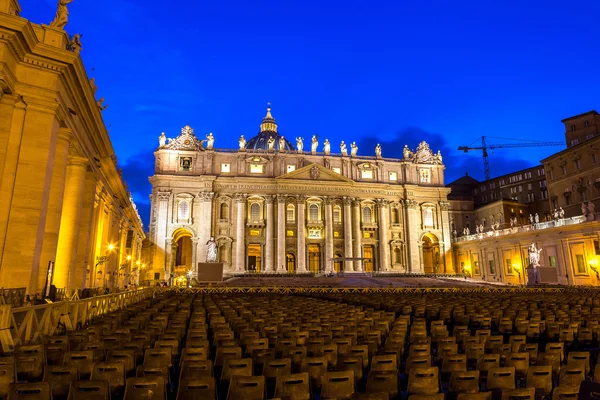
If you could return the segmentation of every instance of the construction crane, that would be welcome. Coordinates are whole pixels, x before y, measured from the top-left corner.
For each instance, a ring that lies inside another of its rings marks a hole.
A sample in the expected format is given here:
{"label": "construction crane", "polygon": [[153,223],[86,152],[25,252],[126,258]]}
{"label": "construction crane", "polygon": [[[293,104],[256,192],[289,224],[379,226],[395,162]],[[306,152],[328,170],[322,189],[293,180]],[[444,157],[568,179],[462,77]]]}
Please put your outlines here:
{"label": "construction crane", "polygon": [[[488,149],[492,150],[500,148],[508,148],[531,147],[554,146],[565,146],[564,142],[524,142],[520,143],[498,144],[487,144],[486,140],[487,136],[481,136],[481,146],[459,146],[458,149],[463,151],[466,153],[470,150],[482,150],[484,167],[485,179],[488,180],[491,178],[490,174],[490,170],[488,154]],[[516,140],[514,139],[504,139],[507,140]]]}

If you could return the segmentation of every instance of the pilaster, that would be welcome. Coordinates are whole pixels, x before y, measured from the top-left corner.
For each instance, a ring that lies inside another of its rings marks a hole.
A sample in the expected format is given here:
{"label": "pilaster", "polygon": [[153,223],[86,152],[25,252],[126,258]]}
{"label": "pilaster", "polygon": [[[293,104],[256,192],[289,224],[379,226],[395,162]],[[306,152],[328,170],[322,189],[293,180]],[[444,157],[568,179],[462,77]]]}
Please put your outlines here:
{"label": "pilaster", "polygon": [[167,248],[166,241],[167,227],[169,222],[168,219],[168,206],[171,195],[171,191],[158,191],[155,195],[155,200],[158,204],[156,211],[156,237],[153,266],[153,271],[163,274],[166,267],[166,254]]}
{"label": "pilaster", "polygon": [[286,245],[285,240],[286,234],[285,230],[286,218],[286,204],[287,196],[279,195],[277,197],[277,241],[277,263],[276,267],[278,271],[284,272],[286,263]]}
{"label": "pilaster", "polygon": [[404,204],[406,213],[405,236],[407,238],[408,264],[408,272],[415,273],[423,273],[423,268],[421,262],[419,231],[421,231],[421,222],[420,213],[417,201],[410,199],[405,199]]}
{"label": "pilaster", "polygon": [[274,244],[274,239],[273,235],[274,227],[274,214],[273,205],[274,197],[269,194],[266,198],[266,225],[265,248],[265,267],[264,272],[273,272]]}
{"label": "pilaster", "polygon": [[235,262],[235,272],[243,272],[245,269],[245,216],[246,194],[238,194],[233,198],[237,208],[236,223],[236,229],[235,252],[236,257]]}
{"label": "pilaster", "polygon": [[[362,240],[361,217],[361,199],[355,198],[353,201],[352,213],[353,217],[352,225],[353,229],[353,253],[355,258],[359,258],[363,257],[362,252]],[[354,270],[362,272],[363,270],[363,260],[358,260],[354,262]]]}
{"label": "pilaster", "polygon": [[306,263],[306,250],[305,239],[306,235],[305,228],[305,211],[306,201],[307,197],[303,195],[298,195],[297,198],[297,254],[297,272],[303,273],[307,272]]}
{"label": "pilaster", "polygon": [[380,271],[389,271],[391,266],[390,257],[389,230],[390,230],[389,217],[389,208],[388,201],[384,199],[378,199],[377,201],[379,213],[379,226],[378,230],[379,236],[379,258],[380,266],[379,264]]}
{"label": "pilaster", "polygon": [[333,239],[333,226],[332,199],[328,197],[324,197],[325,209],[325,271],[330,273],[333,269],[333,256],[334,252]]}
{"label": "pilaster", "polygon": [[76,268],[74,278],[74,288],[82,288],[86,287],[88,271],[94,262],[91,258],[93,240],[94,214],[94,200],[97,184],[97,176],[95,172],[91,171],[88,166],[85,176],[82,210],[77,248]]}

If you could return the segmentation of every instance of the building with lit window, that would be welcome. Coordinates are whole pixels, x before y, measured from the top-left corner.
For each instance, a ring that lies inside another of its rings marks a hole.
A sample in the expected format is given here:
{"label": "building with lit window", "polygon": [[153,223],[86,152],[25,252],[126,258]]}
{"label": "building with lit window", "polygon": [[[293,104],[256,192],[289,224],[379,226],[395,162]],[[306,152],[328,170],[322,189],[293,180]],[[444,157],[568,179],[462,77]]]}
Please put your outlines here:
{"label": "building with lit window", "polygon": [[152,270],[155,279],[177,277],[190,272],[195,276],[197,266],[206,260],[206,242],[213,236],[218,244],[218,258],[227,273],[254,272],[299,272],[325,273],[331,271],[418,272],[454,272],[450,251],[450,231],[447,196],[449,189],[444,187],[444,169],[440,152],[436,154],[422,141],[414,152],[405,147],[403,159],[384,158],[378,145],[373,156],[359,155],[357,144],[342,142],[335,153],[327,139],[320,143],[316,136],[305,148],[303,138],[296,138],[295,145],[281,135],[269,108],[256,136],[247,140],[241,136],[238,149],[219,149],[214,146],[215,138],[211,133],[200,141],[190,126],[183,127],[180,135],[168,141],[162,134],[155,155],[155,173],[152,178],[150,239],[154,245]]}

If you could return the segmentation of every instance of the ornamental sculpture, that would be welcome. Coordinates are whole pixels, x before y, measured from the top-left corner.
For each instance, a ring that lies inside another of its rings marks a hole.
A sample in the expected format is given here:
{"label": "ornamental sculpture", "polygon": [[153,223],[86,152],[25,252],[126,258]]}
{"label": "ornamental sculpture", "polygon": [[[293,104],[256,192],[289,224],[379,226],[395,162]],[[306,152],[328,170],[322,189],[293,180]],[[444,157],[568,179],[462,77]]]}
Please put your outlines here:
{"label": "ornamental sculpture", "polygon": [[285,140],[284,136],[280,136],[279,139],[279,150],[280,152],[285,151]]}
{"label": "ornamental sculpture", "polygon": [[245,135],[241,135],[238,141],[239,146],[239,150],[241,151],[245,151],[246,141],[246,140],[244,136]]}
{"label": "ornamental sculpture", "polygon": [[207,253],[206,262],[209,263],[215,263],[217,262],[218,254],[218,247],[216,242],[212,236],[211,236],[209,240],[206,244],[207,248]]}
{"label": "ornamental sculpture", "polygon": [[269,136],[269,138],[267,142],[268,146],[268,151],[272,151],[274,150],[275,140],[273,137],[274,136]]}
{"label": "ornamental sculpture", "polygon": [[381,158],[382,156],[382,149],[380,144],[377,144],[376,148],[375,149],[375,154],[377,158]]}
{"label": "ornamental sculpture", "polygon": [[323,151],[326,156],[329,156],[330,154],[330,143],[328,139],[325,139],[323,146]]}
{"label": "ornamental sculpture", "polygon": [[297,137],[296,140],[297,151],[298,153],[302,153],[303,151],[303,138],[299,137]]}
{"label": "ornamental sculpture", "polygon": [[171,150],[184,150],[199,151],[204,150],[202,144],[195,135],[194,130],[188,125],[182,128],[180,135],[174,139],[170,139],[164,148]]}
{"label": "ornamental sculpture", "polygon": [[342,140],[340,145],[340,149],[342,156],[348,156],[347,147],[344,141]]}
{"label": "ornamental sculpture", "polygon": [[311,146],[311,152],[314,156],[315,155],[317,151],[318,143],[317,135],[313,135],[312,137]]}
{"label": "ornamental sculpture", "polygon": [[351,147],[351,157],[357,157],[358,147],[355,142],[352,142]]}
{"label": "ornamental sculpture", "polygon": [[159,137],[159,148],[163,148],[166,144],[166,140],[167,140],[166,136],[164,132],[163,131]]}
{"label": "ornamental sculpture", "polygon": [[406,144],[403,150],[404,159],[411,162],[419,164],[429,164],[442,165],[442,156],[439,150],[436,155],[432,152],[428,144],[423,140],[418,146],[415,152],[412,152]]}
{"label": "ornamental sculpture", "polygon": [[64,29],[68,22],[68,16],[69,14],[68,10],[67,5],[74,1],[72,0],[58,0],[57,11],[54,20],[50,24],[51,27],[59,29]]}
{"label": "ornamental sculpture", "polygon": [[207,150],[208,149],[213,149],[214,141],[214,137],[212,133],[212,132],[206,135]]}
{"label": "ornamental sculpture", "polygon": [[310,170],[309,174],[311,179],[318,179],[320,176],[320,170],[315,164]]}
{"label": "ornamental sculpture", "polygon": [[541,248],[539,249],[538,250],[534,242],[529,247],[529,258],[530,266],[534,268],[540,267],[540,254],[542,250]]}

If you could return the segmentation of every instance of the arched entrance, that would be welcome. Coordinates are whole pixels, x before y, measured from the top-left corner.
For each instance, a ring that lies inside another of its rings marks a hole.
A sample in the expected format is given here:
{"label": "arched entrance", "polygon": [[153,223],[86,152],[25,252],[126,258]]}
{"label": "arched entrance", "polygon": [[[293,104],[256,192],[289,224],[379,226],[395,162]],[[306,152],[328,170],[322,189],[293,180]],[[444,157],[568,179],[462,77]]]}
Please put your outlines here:
{"label": "arched entrance", "polygon": [[333,264],[335,273],[336,272],[340,272],[342,269],[343,262],[339,260],[338,259],[338,258],[342,258],[344,256],[340,253],[335,253],[334,258],[334,262]]}
{"label": "arched entrance", "polygon": [[287,272],[290,273],[294,273],[296,269],[296,262],[295,255],[292,253],[288,253],[286,254],[287,268]]}
{"label": "arched entrance", "polygon": [[423,271],[425,273],[437,273],[441,272],[440,266],[439,242],[436,236],[430,233],[426,233],[422,238],[422,249]]}
{"label": "arched entrance", "polygon": [[174,284],[180,286],[184,286],[188,284],[188,273],[192,268],[192,249],[193,243],[191,239],[192,237],[192,232],[182,228],[177,230],[173,234],[172,244],[174,243],[174,255],[173,271],[172,271]]}

